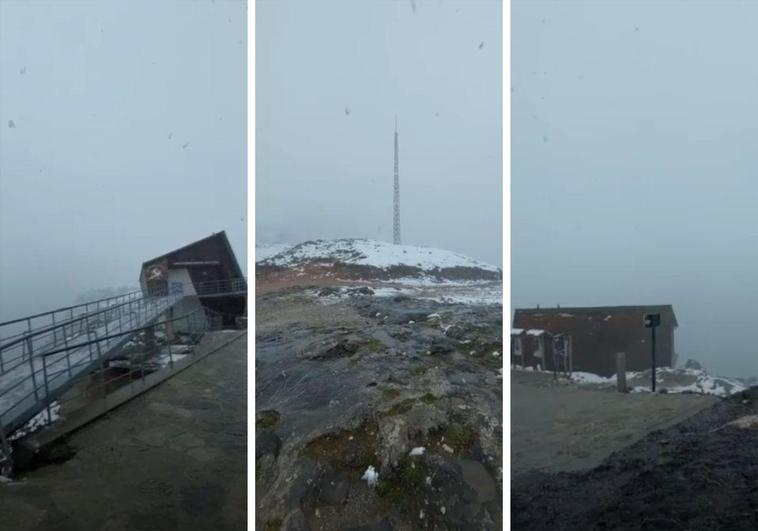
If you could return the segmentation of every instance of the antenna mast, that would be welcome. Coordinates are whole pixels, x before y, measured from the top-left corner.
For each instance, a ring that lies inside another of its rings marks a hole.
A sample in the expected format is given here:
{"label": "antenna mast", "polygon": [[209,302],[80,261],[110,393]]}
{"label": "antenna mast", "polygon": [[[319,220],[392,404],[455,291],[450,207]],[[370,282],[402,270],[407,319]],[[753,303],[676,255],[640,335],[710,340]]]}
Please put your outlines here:
{"label": "antenna mast", "polygon": [[394,205],[393,228],[393,243],[397,245],[401,244],[400,221],[399,201],[400,199],[399,182],[398,143],[397,116],[395,116],[394,150]]}

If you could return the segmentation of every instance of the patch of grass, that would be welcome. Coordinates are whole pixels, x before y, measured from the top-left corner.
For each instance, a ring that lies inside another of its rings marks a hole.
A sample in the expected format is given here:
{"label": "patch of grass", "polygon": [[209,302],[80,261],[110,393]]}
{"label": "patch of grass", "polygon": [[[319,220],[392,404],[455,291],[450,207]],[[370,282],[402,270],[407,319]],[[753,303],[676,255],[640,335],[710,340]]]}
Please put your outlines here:
{"label": "patch of grass", "polygon": [[379,429],[374,423],[365,422],[355,430],[343,430],[323,435],[312,440],[302,449],[301,454],[322,463],[327,463],[340,470],[348,470],[357,480],[369,465],[377,466],[378,461],[375,435]]}
{"label": "patch of grass", "polygon": [[432,394],[428,392],[427,391],[420,399],[423,403],[430,404],[434,403],[439,399]]}
{"label": "patch of grass", "polygon": [[444,440],[444,444],[446,444],[458,452],[468,448],[473,445],[479,435],[471,428],[462,424],[451,424],[442,433]]}
{"label": "patch of grass", "polygon": [[413,367],[410,371],[411,375],[417,376],[421,376],[425,374],[428,370],[428,368],[424,366],[415,366],[417,367]]}
{"label": "patch of grass", "polygon": [[423,489],[427,472],[426,466],[420,459],[406,458],[395,471],[380,477],[376,490],[377,494],[381,497],[394,504],[416,498]]}
{"label": "patch of grass", "polygon": [[387,399],[392,399],[396,398],[400,395],[400,391],[396,389],[392,388],[383,388],[382,392]]}
{"label": "patch of grass", "polygon": [[377,339],[372,338],[363,345],[365,349],[371,352],[380,352],[386,350],[386,347],[383,342]]}
{"label": "patch of grass", "polygon": [[396,404],[386,412],[385,416],[392,416],[401,414],[405,413],[411,409],[416,401],[415,399],[406,399]]}
{"label": "patch of grass", "polygon": [[269,520],[264,523],[264,528],[263,526],[264,531],[280,531],[282,523],[282,519],[272,519],[274,520]]}
{"label": "patch of grass", "polygon": [[439,398],[435,396],[432,393],[428,392],[417,398],[410,398],[400,401],[389,409],[383,416],[393,416],[405,413],[412,409],[414,405],[420,402],[430,405],[438,402]]}
{"label": "patch of grass", "polygon": [[272,428],[279,422],[280,416],[278,412],[274,410],[267,410],[256,413],[256,427],[259,428],[268,429]]}

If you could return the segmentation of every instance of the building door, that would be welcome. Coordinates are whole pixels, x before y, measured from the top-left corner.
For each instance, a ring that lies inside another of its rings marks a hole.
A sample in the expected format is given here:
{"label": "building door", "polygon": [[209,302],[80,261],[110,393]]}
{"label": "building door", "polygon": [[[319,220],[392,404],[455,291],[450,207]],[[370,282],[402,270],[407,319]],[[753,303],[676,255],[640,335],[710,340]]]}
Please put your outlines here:
{"label": "building door", "polygon": [[522,338],[518,336],[513,337],[513,353],[515,362],[522,367],[524,367],[523,348],[522,342]]}
{"label": "building door", "polygon": [[534,350],[533,354],[534,358],[534,362],[537,367],[541,369],[545,368],[544,359],[544,344],[542,334],[534,336]]}

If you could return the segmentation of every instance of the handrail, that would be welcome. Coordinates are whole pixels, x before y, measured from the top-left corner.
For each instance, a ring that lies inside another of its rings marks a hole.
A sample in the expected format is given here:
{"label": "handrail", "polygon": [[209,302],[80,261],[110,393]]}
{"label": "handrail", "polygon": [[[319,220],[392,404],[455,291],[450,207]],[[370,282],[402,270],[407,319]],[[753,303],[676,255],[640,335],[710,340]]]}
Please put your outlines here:
{"label": "handrail", "polygon": [[[198,295],[216,293],[223,293],[227,292],[247,290],[247,282],[245,278],[233,278],[231,279],[225,279],[199,282],[195,289]],[[222,289],[227,287],[229,289]]]}
{"label": "handrail", "polygon": [[21,323],[31,319],[34,319],[59,312],[68,311],[79,308],[88,306],[92,304],[99,304],[99,303],[136,294],[141,293],[140,289],[134,291],[115,296],[79,304],[72,306],[64,307],[37,314],[24,317],[4,322],[0,322],[0,327],[8,325]]}
{"label": "handrail", "polygon": [[8,348],[16,345],[30,338],[36,337],[45,333],[66,327],[74,323],[82,321],[101,314],[109,312],[138,301],[148,301],[151,299],[158,299],[163,298],[160,296],[153,296],[149,297],[144,297],[107,307],[92,313],[86,313],[69,320],[60,322],[46,327],[34,330],[20,333],[21,336],[6,343],[0,344],[0,352]]}
{"label": "handrail", "polygon": [[[56,350],[44,353],[41,357],[45,358],[52,355],[57,354],[71,350],[76,350],[82,347],[89,346],[103,341],[107,342],[112,339],[126,335],[130,335],[139,331],[146,330],[157,326],[187,318],[200,311],[205,310],[204,308],[199,308],[183,316],[150,324],[143,327],[135,328],[116,334],[112,334],[108,336],[98,337],[97,339],[73,345]],[[0,397],[1,397],[32,378],[31,372],[30,375],[19,380],[9,387],[0,390]],[[29,397],[33,392],[25,396],[22,400],[18,401],[5,410],[8,411]],[[71,367],[77,367],[90,364],[86,361],[73,364]],[[34,375],[42,371],[42,369],[33,369]],[[69,371],[66,369],[52,374],[60,374]],[[49,372],[47,380],[52,380]]]}
{"label": "handrail", "polygon": [[[68,388],[71,381],[75,381],[77,377],[71,378],[73,369],[79,371],[92,364],[92,348],[89,349],[91,355],[87,361],[86,348],[98,343],[97,360],[102,361],[112,356],[113,348],[117,348],[121,343],[112,340],[132,335],[141,331],[163,326],[176,321],[187,320],[193,322],[196,314],[206,312],[207,308],[199,308],[180,316],[153,322],[152,320],[160,317],[171,305],[172,297],[156,298],[138,299],[148,306],[153,300],[159,304],[154,305],[149,317],[142,319],[133,311],[118,319],[117,332],[107,333],[103,336],[98,336],[95,330],[95,338],[87,341],[74,343],[41,353],[35,363],[29,358],[30,370],[11,385],[0,390],[0,399],[11,394],[13,403],[3,407],[0,418],[17,408],[34,396],[35,400],[30,411],[49,405],[50,400],[61,392],[61,386]],[[31,383],[33,390],[22,397],[17,396],[17,388]],[[48,357],[70,351],[75,353],[69,361],[69,355],[48,361]],[[104,342],[105,352],[101,355],[99,344]],[[207,326],[207,319],[203,319],[201,328],[205,330]],[[69,373],[69,379],[61,380],[61,374]],[[84,357],[80,357],[75,354],[77,351],[86,353]],[[109,308],[112,310],[130,303],[126,303]],[[141,321],[148,325],[133,327]],[[48,383],[53,383],[55,388],[48,390]],[[123,326],[128,326],[129,330],[123,330]],[[66,369],[61,365],[66,361]],[[42,376],[42,382],[38,381]]]}
{"label": "handrail", "polygon": [[[121,323],[122,317],[122,307],[136,303],[144,306],[138,306],[137,312],[139,315],[140,307],[146,307],[151,304],[155,305],[169,299],[166,297],[143,297],[143,298],[109,307],[93,314],[86,314],[74,320],[60,324],[45,330],[36,331],[32,335],[27,334],[23,337],[0,346],[0,357],[4,351],[11,351],[11,347],[17,347],[21,345],[23,351],[24,346],[24,342],[31,342],[33,337],[46,333],[53,332],[53,341],[41,347],[41,352],[37,349],[38,355],[46,355],[51,353],[50,348],[60,344],[55,339],[55,330],[60,327],[70,326],[74,322],[85,322],[87,327],[90,327],[90,318],[109,311],[119,311],[119,318],[112,320]],[[27,363],[29,355],[22,351],[21,355],[10,358],[0,358],[0,369],[0,376],[1,376]],[[65,329],[63,329],[64,344],[68,344],[65,335]],[[105,320],[104,325],[107,332],[109,321]],[[129,323],[132,319],[131,315],[135,312],[130,312]],[[29,344],[30,351],[33,347]]]}
{"label": "handrail", "polygon": [[182,316],[154,323],[141,327],[131,329],[127,331],[100,337],[97,339],[72,345],[45,353],[41,356],[45,357],[74,349],[77,349],[86,346],[126,335],[129,335],[139,331],[151,329],[157,326],[184,319],[196,313],[204,310],[204,308],[199,308]]}
{"label": "handrail", "polygon": [[[112,334],[108,336],[98,337],[97,339],[82,343],[71,345],[60,349],[46,352],[40,356],[43,358],[71,350],[76,350],[82,347],[87,346],[109,340],[114,338],[132,334],[139,331],[149,329],[160,325],[186,318],[204,309],[205,308],[199,308],[183,316],[155,323],[138,328],[134,328],[117,334]],[[31,372],[30,375],[19,380],[9,387],[3,388],[0,392],[0,398],[10,391],[18,387],[33,377]],[[26,395],[22,400],[15,403],[5,411],[12,409],[31,395]],[[71,366],[72,368],[88,364],[87,362],[80,362]],[[34,368],[33,373],[36,374],[43,370]],[[11,370],[25,364],[25,362],[10,369]],[[52,379],[48,375],[48,380]]]}

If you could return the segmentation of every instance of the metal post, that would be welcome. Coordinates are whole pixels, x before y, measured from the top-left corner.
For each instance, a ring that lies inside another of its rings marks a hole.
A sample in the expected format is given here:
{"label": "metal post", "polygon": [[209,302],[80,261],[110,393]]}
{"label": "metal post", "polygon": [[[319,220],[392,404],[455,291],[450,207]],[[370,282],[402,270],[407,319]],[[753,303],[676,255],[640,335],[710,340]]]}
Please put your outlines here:
{"label": "metal post", "polygon": [[655,332],[656,328],[652,326],[651,331],[652,329],[652,392],[655,392],[656,388],[656,336]]}
{"label": "metal post", "polygon": [[69,345],[68,344],[68,340],[67,335],[65,332],[65,327],[64,330],[64,345],[66,349],[66,356],[67,368],[69,376],[70,379],[72,376],[70,360],[70,352],[68,349]]}
{"label": "metal post", "polygon": [[52,422],[50,407],[49,392],[48,380],[46,366],[46,356],[42,355],[43,365],[43,374],[45,394],[45,398],[46,408],[47,414],[48,424],[51,424]]}
{"label": "metal post", "polygon": [[140,367],[141,379],[143,387],[144,387],[144,367],[145,357],[143,352],[143,355],[140,360]]}
{"label": "metal post", "polygon": [[617,384],[617,390],[622,393],[624,393],[627,391],[626,378],[626,373],[625,352],[616,352],[616,362]]}
{"label": "metal post", "polygon": [[27,336],[26,340],[29,353],[29,360],[31,371],[31,375],[34,389],[35,399],[37,402],[39,399],[37,387],[35,371],[34,367],[33,358],[33,350],[31,338]]}
{"label": "metal post", "polygon": [[569,377],[571,377],[573,373],[573,340],[572,336],[569,336]]}
{"label": "metal post", "polygon": [[168,338],[168,333],[167,335],[167,344],[168,352],[171,368],[173,371],[173,366],[174,366],[172,354],[171,349],[171,344]]}
{"label": "metal post", "polygon": [[52,312],[51,317],[52,315],[53,335],[53,346],[57,345],[57,328],[55,327],[56,323],[55,316],[55,312]]}
{"label": "metal post", "polygon": [[97,341],[96,344],[99,363],[100,369],[100,379],[102,386],[103,392],[103,396],[104,400],[106,399],[107,391],[105,384],[105,373],[100,343],[97,337],[97,333],[95,331],[95,337]]}
{"label": "metal post", "polygon": [[90,363],[93,359],[92,342],[91,336],[92,337],[93,332],[88,328],[87,332],[88,346],[89,357]]}
{"label": "metal post", "polygon": [[[552,355],[553,375],[553,379],[557,381],[557,362],[556,355],[555,340],[554,340],[550,343],[552,343]],[[548,358],[546,354],[545,358],[546,362]]]}

